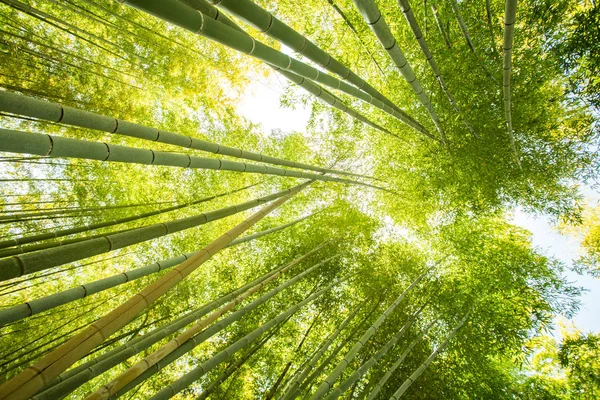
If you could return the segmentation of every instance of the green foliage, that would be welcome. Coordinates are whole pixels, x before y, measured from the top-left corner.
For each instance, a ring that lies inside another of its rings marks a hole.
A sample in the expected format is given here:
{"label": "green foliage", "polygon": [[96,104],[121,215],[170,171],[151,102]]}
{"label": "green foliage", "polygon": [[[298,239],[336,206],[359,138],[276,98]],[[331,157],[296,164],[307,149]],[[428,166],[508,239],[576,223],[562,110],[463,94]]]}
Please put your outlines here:
{"label": "green foliage", "polygon": [[[241,399],[265,397],[289,362],[290,367],[275,394],[278,399],[302,367],[355,310],[359,310],[315,363],[313,382],[303,382],[302,396],[312,394],[363,334],[417,276],[428,270],[426,277],[386,319],[346,367],[337,382],[344,381],[392,337],[424,303],[423,311],[403,337],[343,395],[358,399],[367,395],[411,343],[415,345],[379,393],[388,399],[447,336],[470,308],[474,312],[448,346],[407,391],[404,398],[587,399],[598,395],[598,335],[567,336],[559,348],[551,341],[530,342],[550,327],[556,314],[571,315],[577,309],[580,290],[563,277],[564,266],[535,249],[527,232],[509,223],[506,216],[515,207],[576,221],[579,215],[576,179],[596,177],[597,116],[577,95],[597,107],[598,11],[582,2],[533,0],[519,1],[513,55],[512,118],[523,169],[516,167],[506,132],[502,98],[502,42],[504,1],[491,0],[492,32],[482,2],[464,1],[458,5],[476,52],[464,41],[450,3],[438,1],[438,17],[451,46],[447,45],[433,18],[430,4],[409,3],[452,95],[480,139],[471,133],[440,87],[395,0],[376,2],[433,105],[447,136],[448,148],[417,133],[384,112],[339,91],[331,91],[348,105],[399,137],[386,135],[311,96],[293,84],[288,85],[280,99],[282,107],[306,106],[310,113],[306,130],[263,132],[262,127],[238,115],[238,107],[248,85],[282,79],[259,61],[125,5],[95,0],[7,0],[0,3],[0,88],[168,131],[289,160],[371,176],[360,181],[383,186],[391,191],[316,181],[248,231],[245,236],[315,214],[283,230],[222,250],[76,366],[165,324],[326,243],[320,251],[245,301],[241,307],[325,258],[337,257],[269,300],[127,393],[132,398],[148,398],[244,336],[333,282],[335,287],[256,340],[267,340],[251,352],[252,342],[179,393],[179,398],[195,398],[231,365],[231,376],[215,388],[214,398]],[[254,184],[251,188],[220,198],[118,225],[67,236],[68,240],[166,222],[238,204],[291,187],[300,181],[291,177],[177,168],[2,153],[0,157],[0,241],[118,219],[192,201]],[[301,1],[255,2],[339,60],[433,133],[435,125],[351,1]],[[9,307],[202,248],[250,214],[237,213],[221,220],[0,283],[0,306]],[[164,274],[163,270],[7,325],[0,330],[0,373],[6,381]],[[1,113],[1,128],[228,160],[223,155]],[[83,398],[170,340],[171,335],[72,391],[69,398]],[[598,223],[584,216],[589,265],[596,265],[600,247]],[[257,40],[280,50],[280,44],[235,18]],[[530,361],[530,372],[519,369]],[[59,244],[57,238],[41,242]]]}

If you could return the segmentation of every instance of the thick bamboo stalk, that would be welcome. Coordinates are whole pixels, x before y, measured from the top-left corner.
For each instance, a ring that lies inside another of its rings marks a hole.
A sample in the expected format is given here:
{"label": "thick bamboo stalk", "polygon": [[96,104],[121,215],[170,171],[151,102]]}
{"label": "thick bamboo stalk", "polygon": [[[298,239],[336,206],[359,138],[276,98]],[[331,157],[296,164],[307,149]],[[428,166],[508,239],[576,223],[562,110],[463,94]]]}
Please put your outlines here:
{"label": "thick bamboo stalk", "polygon": [[10,400],[26,399],[35,394],[49,382],[76,362],[114,333],[126,325],[138,314],[157,300],[235,238],[255,224],[307,185],[303,184],[289,190],[289,194],[271,203],[208,245],[199,253],[173,269],[111,312],[95,322],[61,346],[47,355],[43,359],[26,369],[18,375],[5,383],[0,388],[0,398]]}
{"label": "thick bamboo stalk", "polygon": [[441,72],[434,59],[433,55],[429,49],[427,42],[410,7],[409,0],[397,0],[406,19],[428,62],[440,85],[446,96],[456,112],[460,115],[465,125],[474,136],[479,137],[475,132],[471,125],[467,120],[464,114],[456,102],[453,96],[445,82],[441,74]]}
{"label": "thick bamboo stalk", "polygon": [[0,129],[0,151],[19,153],[34,154],[56,157],[78,158],[91,160],[128,163],[147,165],[159,165],[183,168],[232,171],[239,172],[283,176],[358,185],[375,188],[389,192],[389,190],[381,187],[357,181],[325,175],[247,163],[193,156],[181,153],[167,152],[136,148],[62,137],[3,129]]}
{"label": "thick bamboo stalk", "polygon": [[218,307],[230,301],[237,296],[273,275],[283,267],[278,267],[230,293],[208,303],[193,311],[157,328],[143,336],[139,337],[93,359],[61,374],[47,385],[45,390],[31,399],[37,400],[54,400],[71,392],[81,385],[111,368],[144,350],[171,334],[197,320]]}
{"label": "thick bamboo stalk", "polygon": [[320,72],[316,69],[260,42],[233,28],[205,16],[201,13],[186,5],[175,0],[119,0],[119,1],[170,22],[183,28],[213,40],[272,65],[295,73],[303,77],[344,92],[376,107],[403,122],[410,127],[427,136],[432,137],[425,127],[417,123],[405,114],[399,112],[381,101],[351,85],[347,84],[332,76]]}
{"label": "thick bamboo stalk", "polygon": [[293,397],[301,384],[312,370],[315,369],[317,363],[320,359],[350,322],[353,320],[364,304],[364,303],[354,309],[354,311],[349,314],[339,327],[330,334],[310,359],[288,385],[280,399],[285,400]]}
{"label": "thick bamboo stalk", "polygon": [[149,127],[110,117],[19,94],[6,91],[0,91],[0,111],[5,111],[17,115],[33,117],[38,119],[60,123],[138,138],[212,153],[276,165],[313,171],[321,173],[326,173],[364,177],[362,175],[314,166],[243,150],[171,132]]}
{"label": "thick bamboo stalk", "polygon": [[5,280],[43,270],[136,244],[214,221],[256,207],[269,201],[281,198],[291,193],[295,193],[308,185],[310,181],[300,185],[266,196],[261,197],[244,203],[189,217],[172,220],[164,223],[159,223],[131,229],[127,229],[77,241],[62,246],[25,254],[12,256],[8,258],[0,259],[0,280]]}
{"label": "thick bamboo stalk", "polygon": [[306,216],[285,224],[281,225],[265,230],[249,235],[236,239],[230,243],[227,247],[229,247],[250,241],[285,229],[288,227],[292,226],[305,220],[321,212],[322,210]]}
{"label": "thick bamboo stalk", "polygon": [[376,384],[374,388],[370,391],[367,397],[367,400],[374,400],[392,374],[399,367],[410,352],[425,336],[425,335],[434,323],[435,322],[431,322],[424,328],[422,334],[410,343],[409,345],[392,366]]}
{"label": "thick bamboo stalk", "polygon": [[397,390],[390,398],[390,400],[396,400],[400,399],[405,392],[418,378],[426,369],[437,356],[446,348],[449,343],[457,333],[467,320],[471,314],[470,310],[450,333],[448,336],[425,361]]}
{"label": "thick bamboo stalk", "polygon": [[446,143],[445,133],[438,116],[434,109],[428,96],[417,79],[413,70],[399,46],[390,29],[377,6],[373,0],[353,0],[358,9],[363,17],[401,73],[421,103],[425,107],[438,131],[443,142]]}
{"label": "thick bamboo stalk", "polygon": [[353,385],[358,382],[361,377],[374,365],[382,358],[384,357],[391,348],[395,346],[398,341],[412,325],[425,306],[425,302],[414,315],[410,316],[408,320],[396,334],[370,358],[366,361],[344,381],[338,386],[333,389],[326,398],[326,400],[334,400],[341,396],[341,395]]}
{"label": "thick bamboo stalk", "polygon": [[[241,294],[231,301],[213,312],[208,316],[197,322],[173,339],[131,367],[87,397],[88,400],[92,400],[107,399],[168,355],[194,336],[198,334],[223,315],[250,296],[258,291],[290,269],[303,261],[322,248],[323,244],[288,264],[288,265],[259,284]],[[331,257],[308,270],[313,270],[317,267],[331,260]]]}
{"label": "thick bamboo stalk", "polygon": [[[0,249],[12,246],[20,246],[25,244],[48,239],[53,239],[79,233],[133,221],[161,214],[191,206],[199,204],[245,190],[255,186],[263,182],[259,182],[236,189],[190,202],[181,204],[153,211],[137,214],[131,216],[102,222],[65,229],[47,233],[9,239],[9,240],[0,241]],[[11,254],[0,250],[0,256],[4,257],[8,255],[17,254],[26,252],[23,247],[19,249],[14,249],[15,252]],[[35,247],[36,250],[53,246]],[[59,243],[63,243],[61,240]]]}
{"label": "thick bamboo stalk", "polygon": [[354,358],[359,351],[367,342],[378,329],[381,325],[407,295],[426,275],[428,271],[426,271],[414,280],[386,310],[379,317],[346,354],[344,357],[330,373],[324,381],[319,386],[314,394],[310,398],[310,400],[317,400],[322,398],[331,388],[335,382]]}
{"label": "thick bamboo stalk", "polygon": [[[260,182],[226,192],[193,201],[153,211],[137,214],[131,216],[102,222],[88,225],[79,226],[67,229],[47,233],[9,239],[9,240],[0,241],[0,249],[12,246],[20,246],[25,244],[48,239],[53,239],[82,232],[85,232],[105,227],[112,226],[145,218],[156,215],[158,215],[190,206],[195,205],[232,194],[255,186],[263,182]],[[12,255],[0,250],[0,256]],[[103,210],[104,208],[100,207],[98,208],[90,208],[90,210]],[[14,254],[22,253],[26,251],[17,251]],[[107,207],[108,210],[116,207]]]}
{"label": "thick bamboo stalk", "polygon": [[[266,64],[289,80],[333,107],[370,126],[384,133],[389,134],[399,139],[399,137],[388,130],[371,121],[352,108],[347,106],[341,99],[324,89],[310,80],[296,74],[290,71],[287,71],[269,64]],[[247,34],[242,28],[206,0],[178,0],[197,10],[206,16],[225,24],[243,33]]]}
{"label": "thick bamboo stalk", "polygon": [[281,322],[298,311],[307,304],[311,302],[329,290],[336,284],[334,283],[319,291],[313,294],[289,309],[283,312],[263,325],[249,333],[189,372],[151,397],[152,400],[168,399],[187,387],[202,376],[210,371],[222,362],[227,360],[235,353],[259,338],[262,334]]}
{"label": "thick bamboo stalk", "polygon": [[264,9],[250,0],[207,0],[223,9],[239,17],[263,33],[287,46],[296,52],[306,57],[328,71],[337,75],[346,81],[398,111],[401,111],[398,107],[373,87],[348,68],[312,42]]}
{"label": "thick bamboo stalk", "polygon": [[504,54],[503,71],[503,97],[507,130],[513,154],[518,167],[522,170],[522,166],[517,148],[513,130],[511,110],[511,89],[510,91],[511,81],[512,53],[514,34],[514,25],[516,20],[517,0],[506,0],[505,5],[504,40],[504,45],[503,50]]}

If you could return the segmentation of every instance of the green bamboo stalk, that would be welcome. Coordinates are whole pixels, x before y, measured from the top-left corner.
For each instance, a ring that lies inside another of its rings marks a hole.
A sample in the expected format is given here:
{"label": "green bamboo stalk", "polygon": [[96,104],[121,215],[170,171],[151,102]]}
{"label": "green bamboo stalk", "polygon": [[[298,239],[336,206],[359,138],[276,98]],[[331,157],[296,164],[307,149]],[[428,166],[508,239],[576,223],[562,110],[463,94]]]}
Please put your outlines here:
{"label": "green bamboo stalk", "polygon": [[310,80],[293,73],[289,71],[283,70],[277,67],[272,67],[292,82],[296,84],[308,92],[312,94],[326,103],[377,130],[401,140],[398,136],[385,128],[373,122],[352,108],[348,106],[338,97]]}
{"label": "green bamboo stalk", "polygon": [[450,49],[452,46],[449,38],[448,35],[443,26],[443,23],[439,14],[439,11],[437,6],[434,1],[435,0],[429,0],[431,3],[431,7],[433,15],[439,30],[442,36],[447,48]]}
{"label": "green bamboo stalk", "polygon": [[438,131],[443,142],[446,143],[445,133],[438,116],[432,105],[428,95],[421,86],[415,75],[413,70],[403,53],[381,13],[373,0],[353,0],[361,14],[401,73],[421,103],[425,107]]}
{"label": "green bamboo stalk", "polygon": [[201,253],[187,260],[164,275],[109,313],[90,325],[80,333],[70,338],[67,342],[48,354],[35,364],[27,368],[18,375],[0,386],[0,398],[5,399],[9,398],[13,400],[27,399],[43,388],[47,382],[53,379],[83,357],[91,350],[104,342],[107,338],[126,325],[138,314],[146,309],[215,254],[221,250],[230,242],[255,224],[306,186],[307,182],[292,188],[289,194],[274,201],[215,240],[205,247]]}
{"label": "green bamboo stalk", "polygon": [[[205,328],[253,294],[260,290],[269,283],[319,250],[326,244],[324,243],[311,251],[289,263],[282,269],[266,279],[259,284],[249,289],[201,320],[196,322],[182,333],[129,368],[114,379],[109,382],[87,397],[87,400],[92,400],[107,399],[113,395],[127,384],[139,376],[187,341],[204,330]],[[308,270],[311,271],[329,261],[334,257],[327,259]]]}
{"label": "green bamboo stalk", "polygon": [[517,0],[506,0],[505,7],[505,18],[504,41],[503,86],[503,97],[507,130],[511,146],[515,160],[519,168],[522,170],[522,166],[517,148],[513,130],[511,110],[511,89],[510,91],[511,81],[512,53],[514,34],[514,25],[516,20]]}
{"label": "green bamboo stalk", "polygon": [[344,357],[330,373],[326,379],[321,383],[314,394],[310,398],[310,400],[316,400],[320,399],[328,392],[335,382],[354,358],[359,351],[367,342],[375,332],[406,296],[426,275],[428,271],[425,271],[410,284],[401,294],[388,308],[371,326],[361,337],[353,347],[348,351]]}
{"label": "green bamboo stalk", "polygon": [[332,76],[320,72],[316,69],[260,42],[233,28],[205,16],[200,12],[176,0],[117,0],[119,1],[170,22],[183,28],[213,40],[279,68],[291,71],[303,77],[344,92],[376,107],[396,118],[417,131],[429,137],[433,137],[423,126],[379,100],[351,85],[347,84]]}
{"label": "green bamboo stalk", "polygon": [[457,333],[467,320],[471,314],[471,311],[469,311],[458,324],[448,336],[425,361],[399,388],[390,398],[390,400],[398,400],[412,384],[426,369],[437,356],[446,348],[449,343]]}
{"label": "green bamboo stalk", "polygon": [[283,395],[280,398],[284,400],[294,397],[295,394],[300,385],[311,371],[315,369],[316,365],[319,360],[346,327],[355,317],[364,305],[364,303],[354,309],[354,311],[349,314],[339,327],[330,334],[306,364],[303,368],[299,369],[299,373],[292,379],[285,390]]}
{"label": "green bamboo stalk", "polygon": [[[393,136],[400,140],[400,138],[386,129],[368,119],[353,109],[349,107],[339,98],[321,87],[310,80],[298,75],[269,64],[266,64],[284,77],[333,107],[370,126],[382,132]],[[199,11],[206,16],[211,18],[237,30],[242,33],[248,35],[242,28],[206,0],[178,0],[181,2]]]}
{"label": "green bamboo stalk", "polygon": [[[54,239],[82,232],[86,232],[97,229],[121,224],[180,209],[190,206],[195,205],[242,191],[264,182],[262,181],[241,188],[189,202],[153,211],[137,214],[127,217],[92,224],[79,226],[47,233],[14,238],[8,240],[0,241],[0,249],[12,246],[17,246],[47,239]],[[14,249],[12,254],[4,251],[0,251],[0,257],[27,252],[24,247],[18,249]],[[41,247],[37,246],[35,250],[52,247],[54,246]],[[59,241],[56,245],[62,245],[65,241]]]}
{"label": "green bamboo stalk", "polygon": [[366,400],[374,400],[378,394],[384,386],[387,381],[398,367],[399,367],[410,352],[425,336],[425,335],[434,323],[432,320],[423,330],[422,334],[410,343],[410,344],[395,362],[392,366],[384,375],[378,382],[368,395]]}
{"label": "green bamboo stalk", "polygon": [[310,214],[304,217],[300,218],[288,223],[281,225],[249,235],[239,238],[231,242],[227,247],[233,246],[253,240],[285,229],[288,227],[292,226],[305,220],[323,211],[321,210]]}
{"label": "green bamboo stalk", "polygon": [[228,359],[235,353],[259,338],[265,332],[281,322],[289,316],[293,315],[303,307],[325,293],[335,285],[335,283],[313,294],[297,304],[246,335],[186,374],[151,397],[151,400],[157,400],[168,399],[187,387],[202,376],[210,371],[224,361]]}
{"label": "green bamboo stalk", "polygon": [[453,96],[445,82],[429,48],[426,40],[413,13],[408,0],[397,0],[407,21],[426,58],[442,89],[454,109],[462,118],[464,124],[474,136],[479,137],[474,130],[471,125],[467,120],[464,114],[456,102]]}
{"label": "green bamboo stalk", "polygon": [[193,216],[145,226],[113,232],[57,247],[45,249],[35,252],[12,256],[8,258],[0,259],[0,281],[28,274],[108,252],[167,235],[176,232],[188,229],[250,209],[273,200],[283,198],[291,193],[295,193],[305,187],[309,182],[243,203],[200,214]]}
{"label": "green bamboo stalk", "polygon": [[384,357],[391,348],[395,346],[398,341],[412,325],[427,303],[424,303],[414,315],[410,316],[409,319],[395,335],[370,358],[366,361],[344,381],[338,386],[334,388],[326,398],[326,400],[334,400],[341,396],[341,395],[353,385],[374,365],[382,358]]}
{"label": "green bamboo stalk", "polygon": [[134,339],[114,349],[63,373],[48,384],[45,390],[31,399],[37,400],[53,400],[63,397],[90,380],[147,348],[180,329],[201,318],[205,315],[236,297],[250,288],[262,282],[285,266],[276,268],[245,285],[204,305],[193,311],[157,328],[143,336]]}
{"label": "green bamboo stalk", "polygon": [[61,137],[44,134],[38,134],[4,129],[0,129],[0,151],[31,154],[49,155],[53,157],[59,157],[78,158],[101,161],[118,162],[148,165],[161,165],[182,168],[220,170],[282,176],[357,185],[374,188],[390,192],[388,189],[362,182],[325,175],[247,163],[193,156],[187,154],[157,151],[109,144]]}
{"label": "green bamboo stalk", "polygon": [[492,21],[491,0],[486,0],[486,13],[488,26],[490,35],[491,47],[494,51],[495,54],[496,48],[496,44],[494,32],[494,29]]}
{"label": "green bamboo stalk", "polygon": [[347,27],[351,30],[364,49],[378,69],[382,77],[385,75],[381,67],[369,49],[366,43],[363,41],[354,25],[340,8],[341,7],[337,6],[333,0],[327,0],[327,1],[341,18],[342,18]]}
{"label": "green bamboo stalk", "polygon": [[313,166],[305,164],[230,147],[175,133],[153,128],[79,109],[7,91],[0,91],[0,111],[9,112],[13,114],[32,117],[43,120],[62,123],[68,125],[86,128],[138,138],[212,153],[276,165],[324,173],[364,177],[358,174]]}
{"label": "green bamboo stalk", "polygon": [[305,37],[274,16],[266,10],[249,0],[207,0],[223,9],[239,17],[263,33],[287,46],[296,52],[306,57],[328,71],[335,74],[360,89],[398,111],[402,112],[397,106],[347,67],[334,58]]}
{"label": "green bamboo stalk", "polygon": [[244,315],[266,302],[267,300],[281,292],[290,285],[294,284],[310,273],[314,271],[329,259],[306,270],[289,280],[268,292],[241,309],[234,312],[197,335],[186,341],[153,366],[154,367],[145,371],[126,385],[116,393],[115,397],[119,397],[164,368],[165,367],[190,351],[232,323],[238,320]]}

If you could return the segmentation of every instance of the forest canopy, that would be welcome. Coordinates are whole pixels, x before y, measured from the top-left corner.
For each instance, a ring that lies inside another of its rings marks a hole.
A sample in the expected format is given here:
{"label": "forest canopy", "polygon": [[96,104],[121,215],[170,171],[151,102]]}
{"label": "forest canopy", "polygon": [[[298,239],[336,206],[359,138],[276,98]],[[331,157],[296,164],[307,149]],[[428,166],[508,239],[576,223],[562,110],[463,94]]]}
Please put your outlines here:
{"label": "forest canopy", "polygon": [[[531,233],[511,222],[514,209],[549,216],[566,231],[583,232],[586,252],[575,264],[576,271],[598,275],[600,248],[598,210],[585,209],[579,186],[597,182],[600,97],[600,11],[594,1],[542,0],[314,0],[298,2],[286,0],[0,0],[0,399],[148,399],[339,399],[596,399],[600,393],[600,337],[565,327],[559,345],[549,334],[558,315],[569,319],[579,309],[581,288],[566,278],[568,266],[532,245]],[[282,109],[307,113],[307,125],[288,130],[267,129],[253,116],[239,112],[250,96],[254,111],[266,106],[265,98],[248,91],[267,82],[284,86],[277,108],[265,111],[277,120]]]}

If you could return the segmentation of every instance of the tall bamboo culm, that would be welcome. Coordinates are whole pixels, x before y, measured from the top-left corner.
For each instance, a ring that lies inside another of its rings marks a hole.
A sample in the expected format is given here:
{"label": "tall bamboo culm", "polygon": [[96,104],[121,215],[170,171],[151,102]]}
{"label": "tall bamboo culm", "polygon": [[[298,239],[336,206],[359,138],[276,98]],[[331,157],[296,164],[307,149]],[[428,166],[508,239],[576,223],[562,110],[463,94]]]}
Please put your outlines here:
{"label": "tall bamboo culm", "polygon": [[45,385],[87,354],[91,350],[103,342],[114,333],[129,323],[136,315],[158,299],[234,239],[255,224],[307,185],[303,184],[294,188],[289,194],[274,201],[208,245],[196,255],[173,269],[111,312],[102,317],[34,364],[7,382],[0,386],[0,398],[14,400],[27,399],[42,389]]}
{"label": "tall bamboo culm", "polygon": [[[284,70],[278,67],[264,63],[287,79],[323,101],[327,104],[376,129],[382,132],[393,136],[399,139],[399,137],[388,130],[366,118],[355,110],[347,105],[339,98],[308,79],[289,71]],[[243,29],[218,9],[206,0],[179,0],[179,1],[200,12],[206,16],[235,29],[242,33],[249,35]]]}
{"label": "tall bamboo culm", "polygon": [[410,343],[409,345],[395,362],[379,381],[375,385],[375,387],[371,390],[366,398],[368,400],[374,400],[384,386],[387,381],[392,375],[397,368],[401,365],[404,360],[415,346],[423,339],[428,331],[435,322],[431,322],[424,328],[422,334]]}
{"label": "tall bamboo culm", "polygon": [[134,339],[112,350],[61,374],[47,385],[45,390],[32,398],[34,400],[52,400],[64,396],[83,384],[118,364],[146,349],[166,337],[190,324],[249,289],[259,284],[284,267],[278,267],[243,286],[204,305],[193,311],[157,328],[150,332]]}
{"label": "tall bamboo culm", "polygon": [[59,122],[63,124],[85,128],[137,138],[154,142],[158,142],[201,151],[282,166],[307,170],[316,172],[365,177],[358,174],[314,166],[252,152],[199,139],[134,123],[127,121],[43,100],[7,91],[0,91],[0,111],[8,112],[16,115],[31,117],[46,121]]}
{"label": "tall bamboo culm", "polygon": [[291,398],[294,396],[301,383],[305,380],[309,373],[315,368],[317,363],[341,333],[354,318],[361,309],[364,304],[362,304],[355,308],[346,318],[339,327],[334,330],[326,339],[304,366],[300,368],[285,389],[284,393],[280,398],[284,400]]}
{"label": "tall bamboo culm", "polygon": [[425,306],[424,303],[415,314],[411,316],[408,320],[396,334],[370,358],[366,361],[344,381],[338,386],[333,389],[326,398],[326,400],[334,400],[338,398],[354,384],[374,365],[382,358],[386,355],[389,350],[395,346],[398,341],[412,325]]}
{"label": "tall bamboo culm", "polygon": [[446,143],[446,138],[445,133],[438,116],[431,103],[429,97],[417,79],[408,61],[404,55],[379,9],[373,0],[353,0],[364,19],[379,40],[381,44],[400,71],[405,80],[411,87],[413,91],[421,103],[426,109],[438,131],[443,142]]}
{"label": "tall bamboo culm", "polygon": [[[116,225],[141,219],[161,214],[206,202],[245,190],[255,186],[262,182],[249,185],[219,194],[200,199],[194,201],[173,206],[153,211],[133,215],[126,217],[88,225],[79,226],[62,230],[28,236],[17,237],[6,240],[0,241],[0,249],[13,246],[19,246],[30,243],[49,239],[53,239],[79,233]],[[4,250],[0,250],[0,257],[4,257],[8,255],[23,253],[23,249],[12,249],[13,253],[9,254]]]}
{"label": "tall bamboo culm", "polygon": [[99,161],[118,162],[146,165],[158,165],[183,168],[217,170],[274,175],[278,176],[311,179],[321,181],[351,184],[380,189],[389,192],[388,189],[362,182],[320,174],[248,163],[231,161],[222,159],[193,156],[183,153],[166,152],[130,147],[43,134],[39,134],[5,129],[0,129],[0,151],[57,157],[76,158]]}
{"label": "tall bamboo culm", "polygon": [[307,304],[311,302],[332,288],[336,284],[334,283],[319,291],[313,294],[289,309],[283,312],[263,325],[257,328],[215,355],[177,380],[160,391],[155,395],[151,397],[151,400],[161,400],[170,398],[184,389],[211,370],[240,350],[249,345],[260,337],[265,332],[295,313]]}
{"label": "tall bamboo culm", "polygon": [[[253,294],[260,290],[269,283],[276,279],[284,273],[315,253],[323,247],[323,244],[302,256],[296,259],[274,274],[259,284],[249,289],[215,311],[208,316],[197,322],[173,339],[122,373],[110,382],[104,385],[91,395],[87,397],[87,400],[94,400],[107,399],[113,395],[127,384],[164,358],[194,336],[199,333],[216,320]],[[332,259],[332,257],[318,264],[310,269],[311,271]]]}
{"label": "tall bamboo culm", "polygon": [[207,0],[242,19],[260,31],[290,48],[294,51],[306,57],[328,71],[335,74],[365,92],[381,101],[400,112],[403,112],[392,102],[347,67],[299,33],[261,7],[250,0]]}
{"label": "tall bamboo culm", "polygon": [[520,158],[517,149],[513,129],[511,109],[511,80],[512,54],[514,34],[514,25],[516,20],[517,0],[506,0],[505,5],[504,38],[504,45],[503,50],[504,54],[503,71],[503,97],[505,113],[506,124],[511,146],[515,160],[520,169],[522,169]]}

